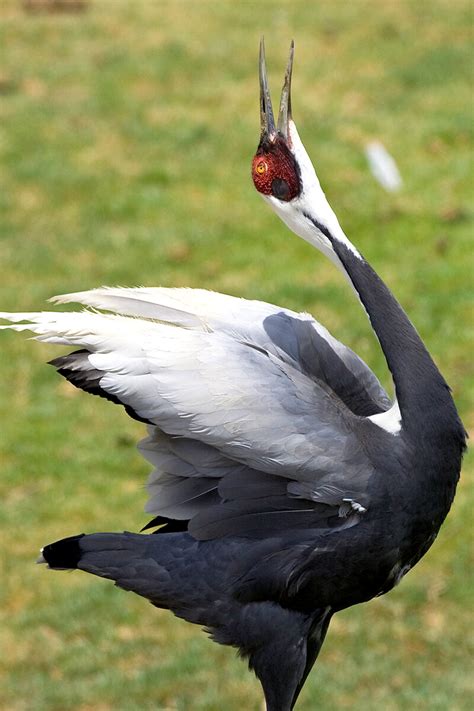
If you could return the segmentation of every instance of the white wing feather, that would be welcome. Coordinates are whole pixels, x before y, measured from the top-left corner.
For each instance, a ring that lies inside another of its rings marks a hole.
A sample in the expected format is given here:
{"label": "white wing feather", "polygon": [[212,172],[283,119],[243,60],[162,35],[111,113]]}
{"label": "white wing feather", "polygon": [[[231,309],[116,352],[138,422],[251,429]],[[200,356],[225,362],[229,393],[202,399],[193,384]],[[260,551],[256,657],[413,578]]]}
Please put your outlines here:
{"label": "white wing feather", "polygon": [[99,387],[136,412],[142,418],[156,425],[168,434],[200,440],[235,460],[262,471],[300,480],[333,473],[350,462],[348,447],[358,449],[358,444],[345,418],[350,414],[323,389],[296,369],[271,354],[234,339],[224,333],[190,330],[159,322],[101,313],[45,313],[2,314],[11,321],[28,320],[29,324],[17,324],[10,328],[33,331],[39,340],[85,348],[91,352],[87,359],[96,370],[103,372]]}
{"label": "white wing feather", "polygon": [[[340,362],[362,386],[366,393],[378,406],[378,411],[388,410],[392,403],[372,371],[354,352],[332,336],[328,330],[308,314],[295,312],[266,302],[244,299],[201,289],[179,288],[116,288],[104,287],[98,289],[53,297],[51,301],[61,304],[75,302],[91,307],[146,319],[159,320],[192,329],[219,331],[239,340],[248,341],[265,349],[300,370],[305,370],[299,351],[298,337],[292,329],[292,324],[304,325],[310,335],[312,329],[333,355],[324,362],[323,373],[330,374],[332,362]],[[334,373],[334,383],[339,382],[342,390],[344,373]],[[271,333],[268,325],[270,321],[279,338]],[[311,361],[318,361],[317,356],[305,364],[311,368]],[[321,377],[317,370],[311,375]],[[350,384],[347,390],[354,390],[354,385]]]}

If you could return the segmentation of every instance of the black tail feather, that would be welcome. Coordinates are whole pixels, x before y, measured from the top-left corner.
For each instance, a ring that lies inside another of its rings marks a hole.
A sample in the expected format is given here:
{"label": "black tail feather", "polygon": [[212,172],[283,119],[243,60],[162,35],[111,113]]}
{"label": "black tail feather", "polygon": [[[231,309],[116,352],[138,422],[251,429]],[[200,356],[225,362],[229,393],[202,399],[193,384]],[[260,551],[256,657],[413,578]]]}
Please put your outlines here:
{"label": "black tail feather", "polygon": [[[121,533],[106,533],[82,534],[65,538],[44,547],[39,562],[46,563],[53,570],[78,569],[114,581],[118,587],[135,592],[161,606],[168,606],[162,591],[169,591],[170,585],[169,574],[164,566],[159,562],[160,554],[167,556],[166,550],[162,551],[162,537],[136,534],[128,532]],[[172,553],[170,558],[175,562]]]}
{"label": "black tail feather", "polygon": [[50,568],[55,569],[76,569],[82,556],[82,552],[79,543],[80,539],[86,534],[80,534],[66,538],[45,546],[42,550],[42,556]]}

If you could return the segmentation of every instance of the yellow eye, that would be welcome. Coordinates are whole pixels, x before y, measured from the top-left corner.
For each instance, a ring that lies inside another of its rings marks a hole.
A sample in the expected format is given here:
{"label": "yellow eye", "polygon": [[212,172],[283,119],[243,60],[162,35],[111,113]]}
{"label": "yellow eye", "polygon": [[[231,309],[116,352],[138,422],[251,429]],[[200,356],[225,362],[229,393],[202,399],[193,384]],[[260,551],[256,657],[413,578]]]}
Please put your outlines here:
{"label": "yellow eye", "polygon": [[262,175],[267,171],[268,167],[266,163],[267,162],[262,161],[257,164],[255,169],[258,174],[261,175]]}

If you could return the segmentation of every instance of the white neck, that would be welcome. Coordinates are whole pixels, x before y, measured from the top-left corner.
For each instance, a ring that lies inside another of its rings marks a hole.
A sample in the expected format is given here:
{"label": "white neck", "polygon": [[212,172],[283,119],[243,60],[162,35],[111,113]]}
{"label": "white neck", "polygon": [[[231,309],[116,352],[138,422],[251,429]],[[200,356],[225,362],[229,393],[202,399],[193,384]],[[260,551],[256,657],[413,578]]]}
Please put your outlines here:
{"label": "white neck", "polygon": [[356,256],[361,259],[362,257],[346,236],[341,227],[336,216],[327,200],[310,159],[301,141],[294,122],[290,120],[289,127],[289,133],[296,160],[300,169],[302,189],[300,196],[289,202],[285,202],[271,196],[263,196],[282,220],[293,232],[314,246],[328,257],[346,274],[344,269],[332,246],[331,242],[318,226],[319,225],[328,230],[332,237],[345,245]]}
{"label": "white neck", "polygon": [[[346,237],[322,190],[311,162],[301,142],[295,126],[291,120],[289,127],[291,146],[300,169],[302,189],[300,196],[287,203],[270,196],[265,197],[273,209],[292,231],[328,256],[342,271],[352,284],[370,319],[374,332],[379,340],[393,378],[398,402],[386,413],[371,418],[374,423],[392,433],[398,433],[400,426],[400,412],[404,430],[424,435],[428,432],[437,440],[440,424],[449,420],[458,422],[453,402],[448,387],[426,349],[419,335],[398,302],[381,279]],[[437,417],[426,418],[425,408],[427,403],[437,402]]]}

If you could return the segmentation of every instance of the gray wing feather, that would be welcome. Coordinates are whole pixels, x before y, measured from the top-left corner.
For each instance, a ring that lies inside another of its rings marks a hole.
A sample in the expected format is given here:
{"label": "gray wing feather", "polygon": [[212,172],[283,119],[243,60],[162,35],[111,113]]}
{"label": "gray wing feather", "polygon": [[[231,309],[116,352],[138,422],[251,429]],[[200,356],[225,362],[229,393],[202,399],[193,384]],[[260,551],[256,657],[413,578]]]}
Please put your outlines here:
{"label": "gray wing feather", "polygon": [[[373,468],[357,435],[359,419],[328,384],[341,373],[336,369],[329,373],[325,355],[312,366],[311,351],[322,345],[313,335],[314,325],[307,317],[292,315],[256,301],[261,319],[244,327],[241,319],[228,317],[226,328],[215,330],[220,311],[209,326],[193,313],[176,327],[178,307],[168,304],[156,314],[147,301],[145,317],[134,317],[86,312],[5,315],[11,322],[30,321],[12,328],[34,331],[40,340],[81,347],[81,352],[64,357],[70,361],[64,373],[73,383],[121,403],[152,426],[149,437],[141,443],[140,450],[156,468],[150,477],[148,510],[172,518],[191,519],[190,530],[199,538],[239,531],[272,530],[276,527],[331,526],[330,517],[354,520],[369,504],[367,490]],[[176,319],[165,324],[166,309]],[[352,360],[344,351],[344,367]]]}
{"label": "gray wing feather", "polygon": [[146,505],[145,511],[180,520],[189,520],[203,508],[220,501],[217,491],[217,482],[215,478],[198,477],[190,478],[161,474],[159,480],[154,483],[152,489],[153,494]]}

